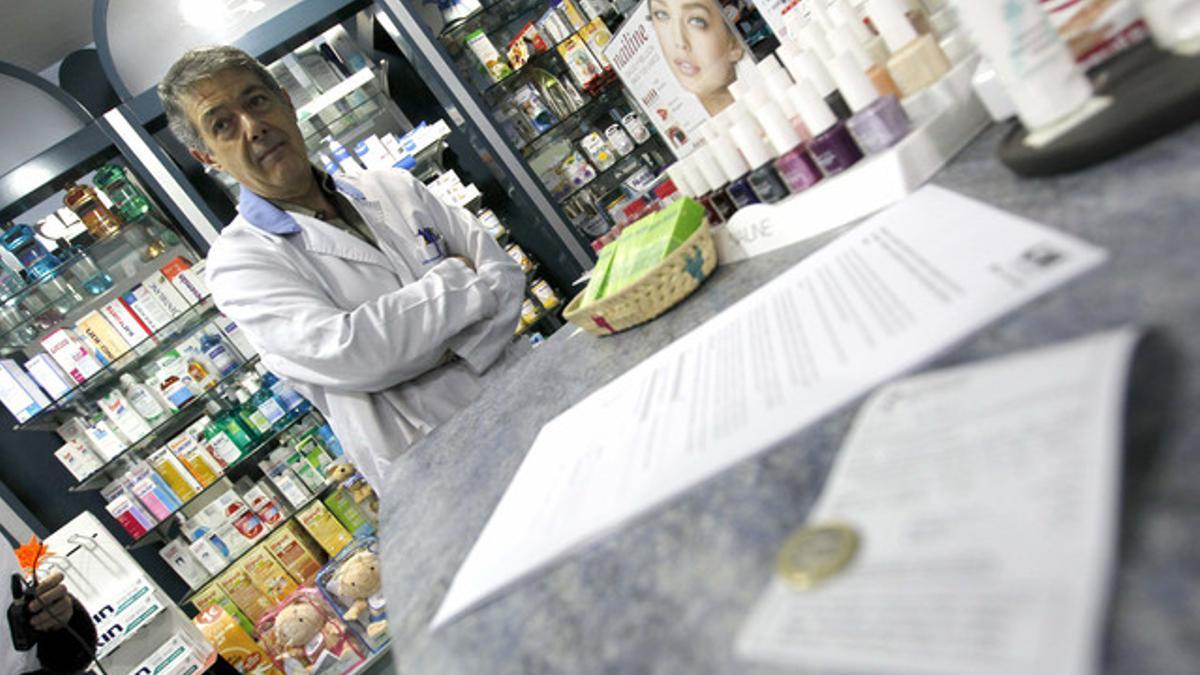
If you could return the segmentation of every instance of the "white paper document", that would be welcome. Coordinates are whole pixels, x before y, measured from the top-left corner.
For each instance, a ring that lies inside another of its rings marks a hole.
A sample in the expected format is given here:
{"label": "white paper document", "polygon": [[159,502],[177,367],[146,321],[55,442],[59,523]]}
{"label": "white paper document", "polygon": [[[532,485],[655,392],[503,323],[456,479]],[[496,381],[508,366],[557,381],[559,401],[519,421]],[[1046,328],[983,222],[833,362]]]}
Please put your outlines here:
{"label": "white paper document", "polygon": [[927,361],[986,324],[1102,262],[1107,254],[1094,246],[932,185],[863,223],[554,419],[543,428],[453,582],[432,624],[437,627],[528,574],[738,462],[763,451],[884,382]]}
{"label": "white paper document", "polygon": [[1119,444],[1125,384],[1136,331],[1124,329],[1006,358],[916,376],[881,389],[863,406],[808,523],[841,522],[858,531],[861,543],[856,557],[844,571],[809,590],[797,592],[776,577],[742,628],[737,647],[740,656],[825,673],[1070,675],[1093,672],[1113,562],[1120,461]]}

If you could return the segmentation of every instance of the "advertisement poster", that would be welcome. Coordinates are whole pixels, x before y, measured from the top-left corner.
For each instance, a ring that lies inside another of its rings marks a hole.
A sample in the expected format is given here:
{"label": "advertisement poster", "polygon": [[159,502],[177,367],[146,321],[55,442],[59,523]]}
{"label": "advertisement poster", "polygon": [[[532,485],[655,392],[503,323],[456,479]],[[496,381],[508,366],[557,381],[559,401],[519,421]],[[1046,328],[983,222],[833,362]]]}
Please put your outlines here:
{"label": "advertisement poster", "polygon": [[643,0],[616,34],[605,52],[621,80],[677,156],[682,157],[690,153],[700,126],[734,101],[727,87],[736,80],[739,68],[753,67],[748,51],[735,33],[723,19],[716,0]]}

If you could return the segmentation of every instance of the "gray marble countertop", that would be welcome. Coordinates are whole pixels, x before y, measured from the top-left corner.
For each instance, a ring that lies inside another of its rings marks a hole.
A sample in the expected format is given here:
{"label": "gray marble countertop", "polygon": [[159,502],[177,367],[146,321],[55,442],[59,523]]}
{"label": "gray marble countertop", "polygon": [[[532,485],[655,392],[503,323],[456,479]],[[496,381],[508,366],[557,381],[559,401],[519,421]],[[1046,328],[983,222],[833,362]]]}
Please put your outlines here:
{"label": "gray marble countertop", "polygon": [[[426,629],[456,572],[544,423],[802,258],[823,242],[810,242],[717,270],[706,286],[668,314],[632,331],[603,340],[564,329],[531,354],[495,373],[481,399],[396,462],[383,494],[385,583],[397,665],[405,673],[774,673],[783,671],[738,660],[733,651],[734,636],[771,575],[773,556],[785,535],[804,520],[820,490],[857,405],[841,412],[709,481],[543,572],[433,634]],[[1131,322],[1154,328],[1156,349],[1135,371],[1136,400],[1146,400],[1129,419],[1119,559],[1102,651],[1104,673],[1200,673],[1200,544],[1194,532],[1200,517],[1200,419],[1200,310],[1200,125],[1195,125],[1091,171],[1050,179],[1024,180],[1005,170],[993,157],[1003,129],[989,128],[935,178],[934,182],[1098,244],[1112,253],[1106,265],[988,327],[931,366],[938,367],[1020,350]]]}

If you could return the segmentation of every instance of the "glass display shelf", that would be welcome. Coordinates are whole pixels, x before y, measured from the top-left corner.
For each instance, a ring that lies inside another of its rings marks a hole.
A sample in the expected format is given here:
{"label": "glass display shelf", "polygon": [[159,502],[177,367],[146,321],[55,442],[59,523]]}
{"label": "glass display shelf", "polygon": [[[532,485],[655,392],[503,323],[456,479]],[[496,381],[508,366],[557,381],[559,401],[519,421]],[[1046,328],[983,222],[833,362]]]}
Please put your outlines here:
{"label": "glass display shelf", "polygon": [[633,151],[618,160],[611,166],[601,171],[589,182],[574,188],[558,198],[564,202],[580,194],[587,189],[599,185],[603,181],[614,175],[620,175],[621,169],[627,169],[634,164],[634,160],[640,160],[644,155],[640,152],[653,142],[652,138],[635,145]]}
{"label": "glass display shelf", "polygon": [[[536,68],[543,65],[558,62],[565,70],[565,66],[558,54],[557,47],[571,38],[569,37],[561,41],[548,46],[547,50],[531,55],[525,63],[519,68],[512,69],[511,73],[502,79],[491,83],[482,91],[483,96],[490,100],[498,94],[511,92],[518,86],[529,81],[524,75],[531,72]],[[497,101],[492,100],[493,105]]]}
{"label": "glass display shelf", "polygon": [[239,467],[245,466],[247,462],[269,448],[273,448],[276,441],[288,430],[292,428],[308,415],[307,411],[289,421],[281,428],[272,432],[246,451],[234,462],[224,469],[212,483],[204,487],[174,510],[167,518],[160,521],[142,535],[126,546],[129,551],[143,547],[149,543],[164,540],[166,534],[177,521],[174,517],[183,512],[190,506],[200,502],[207,495],[211,494],[214,488],[222,483],[222,479],[230,476]]}
{"label": "glass display shelf", "polygon": [[173,437],[196,421],[206,413],[206,403],[215,400],[222,388],[253,368],[260,358],[256,355],[247,360],[220,380],[211,388],[194,398],[125,449],[69,489],[73,492],[91,491],[101,489],[111,481],[110,471],[123,465],[124,461],[137,456],[143,451],[156,445],[159,439]]}
{"label": "glass display shelf", "polygon": [[549,145],[542,145],[546,139],[560,139],[576,130],[580,124],[592,114],[603,109],[602,104],[607,103],[613,103],[624,98],[624,88],[610,83],[598,91],[594,96],[587,100],[578,108],[544,131],[531,138],[519,147],[522,155],[528,159]]}
{"label": "glass display shelf", "polygon": [[[303,138],[310,151],[330,153],[321,141],[326,137],[348,142],[366,135],[377,126],[380,115],[384,113],[390,100],[385,92],[375,91],[356,101],[341,99],[345,106],[338,110],[339,114],[335,117],[310,116],[300,121]],[[347,145],[348,150],[353,151],[352,145]]]}
{"label": "glass display shelf", "polygon": [[272,533],[282,527],[307,507],[329,495],[339,484],[335,482],[327,482],[320,490],[311,495],[288,513],[276,524],[266,529],[260,537],[243,551],[227,560],[225,565],[216,572],[211,574],[195,588],[189,590],[176,604],[181,605],[187,604],[198,594],[223,574],[234,567],[246,555],[255,548]]}
{"label": "glass display shelf", "polygon": [[391,643],[390,640],[380,647],[378,651],[370,654],[365,658],[363,662],[350,671],[347,675],[354,675],[358,673],[365,673],[378,662],[387,656],[391,650]]}
{"label": "glass display shelf", "polygon": [[25,422],[15,426],[13,430],[20,431],[32,429],[53,429],[57,421],[65,414],[76,414],[69,406],[83,401],[99,388],[110,383],[118,376],[146,365],[203,327],[220,313],[209,295],[204,300],[194,304],[159,330],[132,347],[128,352],[103,367],[83,383],[77,385]]}
{"label": "glass display shelf", "polygon": [[[108,245],[123,243],[130,238],[130,235],[140,229],[146,230],[141,236],[147,237],[151,235],[150,228],[155,225],[167,227],[159,222],[148,212],[137,219],[123,224],[120,229],[104,237],[96,238],[89,235],[80,235],[86,241],[78,246],[79,250],[53,269],[55,277],[68,272],[84,258],[79,252],[86,253],[89,257],[96,258],[92,254],[111,247]],[[7,295],[0,296],[0,305],[18,302],[27,295],[36,291],[48,281],[48,277],[29,283],[19,290]],[[132,242],[135,247],[145,244],[145,240]]]}
{"label": "glass display shelf", "polygon": [[438,34],[438,38],[443,41],[461,41],[467,35],[477,29],[484,29],[485,33],[490,33],[522,17],[526,14],[546,4],[544,0],[494,0],[481,3],[481,8],[472,13],[445,26]]}

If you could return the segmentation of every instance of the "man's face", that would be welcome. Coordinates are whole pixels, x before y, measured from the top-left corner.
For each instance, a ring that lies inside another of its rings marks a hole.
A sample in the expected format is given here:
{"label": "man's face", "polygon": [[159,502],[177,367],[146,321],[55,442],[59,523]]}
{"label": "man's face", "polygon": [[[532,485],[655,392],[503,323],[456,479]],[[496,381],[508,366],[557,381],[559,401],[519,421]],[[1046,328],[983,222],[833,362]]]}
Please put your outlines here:
{"label": "man's face", "polygon": [[255,193],[266,198],[285,199],[300,196],[309,188],[312,176],[302,135],[295,119],[295,111],[289,99],[264,86],[253,73],[232,69],[219,72],[195,85],[183,101],[185,113],[207,146],[207,150],[191,149],[192,155],[202,162],[227,173]]}

